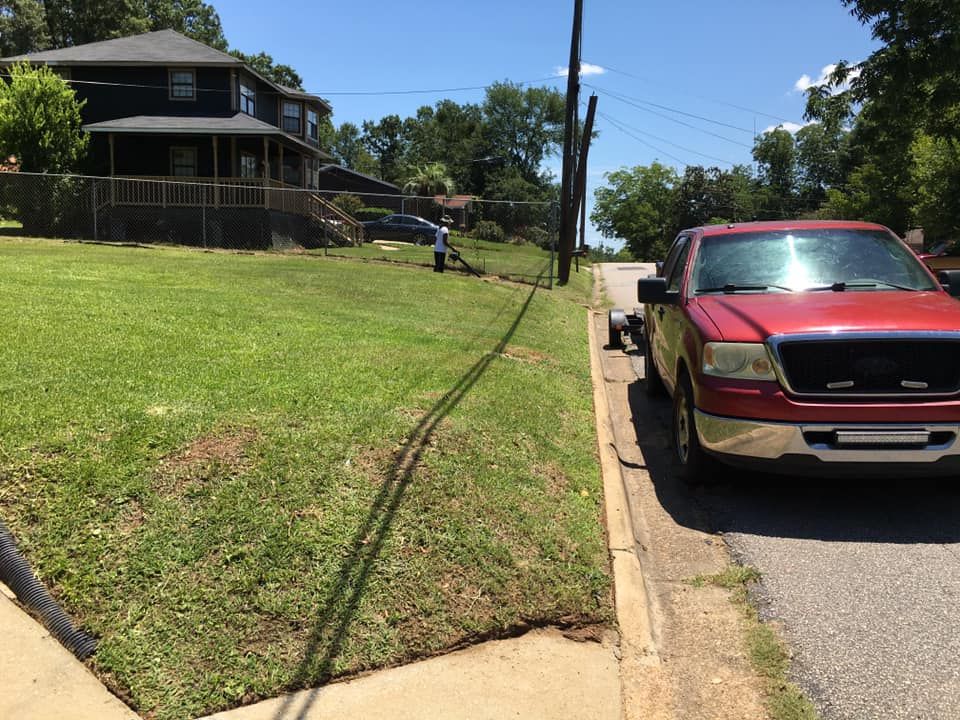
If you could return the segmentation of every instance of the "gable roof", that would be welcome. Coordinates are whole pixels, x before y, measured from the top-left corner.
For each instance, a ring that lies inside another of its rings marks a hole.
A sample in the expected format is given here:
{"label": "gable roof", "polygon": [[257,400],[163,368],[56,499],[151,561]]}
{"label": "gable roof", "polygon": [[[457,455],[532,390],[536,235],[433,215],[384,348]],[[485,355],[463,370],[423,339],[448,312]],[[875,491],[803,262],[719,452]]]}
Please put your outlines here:
{"label": "gable roof", "polygon": [[287,88],[272,81],[230,54],[215,49],[173,30],[167,29],[53,50],[0,58],[0,67],[24,60],[34,63],[60,66],[83,65],[127,66],[148,65],[180,65],[218,67],[242,67],[245,72],[253,75],[283,94],[315,102],[331,113],[332,107],[322,98],[303,91]]}
{"label": "gable roof", "polygon": [[318,170],[319,174],[338,175],[342,177],[356,180],[360,180],[379,185],[390,191],[385,194],[400,194],[400,189],[398,186],[375,177],[361,173],[337,164],[329,164],[321,166]]}
{"label": "gable roof", "polygon": [[55,65],[86,64],[119,64],[126,65],[163,63],[168,64],[211,65],[218,66],[243,64],[239,59],[190,38],[175,31],[167,29],[53,50],[2,58],[0,62],[7,63],[24,60]]}

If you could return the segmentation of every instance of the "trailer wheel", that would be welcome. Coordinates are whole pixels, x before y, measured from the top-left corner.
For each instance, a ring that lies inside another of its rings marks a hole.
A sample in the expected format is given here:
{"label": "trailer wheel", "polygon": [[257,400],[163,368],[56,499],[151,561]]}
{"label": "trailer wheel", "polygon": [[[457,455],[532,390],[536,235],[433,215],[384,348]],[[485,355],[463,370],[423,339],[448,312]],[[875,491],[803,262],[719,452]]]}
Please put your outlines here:
{"label": "trailer wheel", "polygon": [[615,308],[608,311],[608,348],[613,349],[622,349],[626,346],[623,341],[623,332],[628,326],[626,315],[623,310]]}

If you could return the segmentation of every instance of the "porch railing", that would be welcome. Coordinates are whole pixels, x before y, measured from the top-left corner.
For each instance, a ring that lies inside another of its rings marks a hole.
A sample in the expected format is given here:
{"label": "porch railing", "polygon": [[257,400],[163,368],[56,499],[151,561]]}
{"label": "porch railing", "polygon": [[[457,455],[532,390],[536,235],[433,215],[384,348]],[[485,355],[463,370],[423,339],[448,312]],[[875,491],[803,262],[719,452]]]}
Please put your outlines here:
{"label": "porch railing", "polygon": [[221,208],[261,208],[295,214],[321,223],[327,232],[340,242],[358,245],[363,242],[363,225],[315,192],[272,179],[225,177],[217,178],[146,176],[117,176],[100,181],[94,189],[95,202],[98,208],[109,206],[190,207]]}

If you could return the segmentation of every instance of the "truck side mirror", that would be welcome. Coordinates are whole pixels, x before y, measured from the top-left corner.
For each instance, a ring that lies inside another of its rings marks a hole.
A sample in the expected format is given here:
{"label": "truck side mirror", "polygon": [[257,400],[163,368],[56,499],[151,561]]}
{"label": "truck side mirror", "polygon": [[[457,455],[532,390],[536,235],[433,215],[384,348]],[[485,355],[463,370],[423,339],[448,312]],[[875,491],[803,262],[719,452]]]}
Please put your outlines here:
{"label": "truck side mirror", "polygon": [[945,290],[953,297],[960,297],[960,270],[943,270],[938,273],[938,280]]}
{"label": "truck side mirror", "polygon": [[638,279],[638,303],[648,304],[676,305],[679,301],[679,292],[668,292],[666,279],[661,277],[656,277],[652,278]]}

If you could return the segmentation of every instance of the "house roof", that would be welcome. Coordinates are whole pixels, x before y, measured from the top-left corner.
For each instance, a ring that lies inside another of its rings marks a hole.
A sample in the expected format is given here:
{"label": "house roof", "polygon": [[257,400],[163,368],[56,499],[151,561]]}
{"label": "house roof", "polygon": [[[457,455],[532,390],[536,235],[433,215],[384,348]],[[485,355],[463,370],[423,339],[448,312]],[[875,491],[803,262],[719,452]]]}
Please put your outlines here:
{"label": "house roof", "polygon": [[331,159],[330,155],[307,143],[286,133],[279,128],[242,113],[228,117],[162,116],[133,116],[84,125],[83,129],[92,133],[129,133],[152,134],[193,135],[231,135],[278,136],[308,151],[314,156],[323,159]]}
{"label": "house roof", "polygon": [[277,84],[230,54],[217,50],[173,30],[167,29],[58,49],[0,58],[0,65],[6,65],[23,60],[57,66],[86,65],[126,66],[149,65],[172,65],[222,67],[240,67],[286,95],[316,102],[331,111],[330,105],[318,96]]}
{"label": "house roof", "polygon": [[216,66],[233,65],[244,65],[239,59],[194,40],[173,30],[168,29],[58,49],[2,58],[0,62],[7,63],[23,60],[53,64],[162,64],[212,65]]}
{"label": "house roof", "polygon": [[475,199],[474,196],[468,195],[455,195],[450,197],[446,197],[442,195],[437,195],[433,197],[435,203],[442,206],[447,209],[461,209],[465,208]]}
{"label": "house roof", "polygon": [[393,184],[372,176],[364,174],[337,164],[328,164],[319,167],[319,173],[338,175],[360,179],[382,186],[390,190],[392,194],[400,194],[400,188]]}

